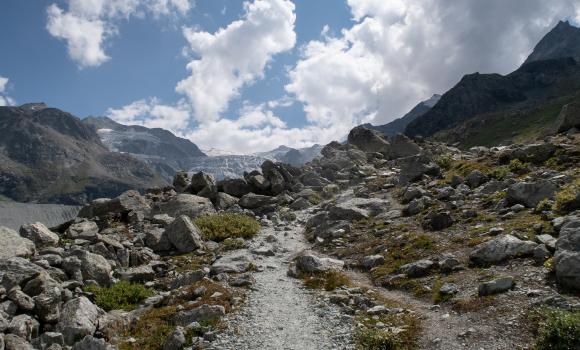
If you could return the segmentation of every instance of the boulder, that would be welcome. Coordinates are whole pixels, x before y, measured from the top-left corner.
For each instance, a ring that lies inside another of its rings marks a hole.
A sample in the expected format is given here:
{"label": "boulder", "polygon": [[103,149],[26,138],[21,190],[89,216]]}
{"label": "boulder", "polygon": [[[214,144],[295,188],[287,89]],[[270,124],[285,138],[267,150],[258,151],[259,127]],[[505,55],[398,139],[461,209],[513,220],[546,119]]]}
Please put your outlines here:
{"label": "boulder", "polygon": [[167,252],[172,250],[173,246],[167,235],[166,230],[162,228],[156,227],[152,227],[145,230],[145,242],[146,246],[150,248],[155,252]]}
{"label": "boulder", "polygon": [[300,181],[306,186],[308,186],[318,188],[322,188],[330,184],[330,181],[324,178],[317,173],[313,171],[307,171],[300,177]]}
{"label": "boulder", "polygon": [[443,230],[453,225],[454,221],[449,212],[445,211],[435,211],[428,213],[425,217],[423,221],[423,228],[429,230],[434,231],[438,231]]}
{"label": "boulder", "polygon": [[507,195],[508,201],[513,204],[522,204],[529,208],[535,208],[538,204],[538,203],[544,199],[552,199],[558,187],[548,180],[539,180],[535,182],[519,182],[512,185],[508,188]]}
{"label": "boulder", "polygon": [[178,312],[174,317],[174,323],[179,326],[187,326],[194,322],[206,322],[215,320],[225,315],[225,308],[220,305],[209,305],[205,304],[190,310],[186,310]]}
{"label": "boulder", "polygon": [[39,222],[35,222],[37,223],[28,224],[21,226],[19,233],[23,237],[28,239],[34,242],[37,247],[53,246],[57,246],[59,242],[59,236],[55,233],[51,231],[43,224]]}
{"label": "boulder", "polygon": [[485,174],[478,170],[473,170],[465,179],[465,181],[469,187],[473,189],[478,187],[488,181],[488,177]]}
{"label": "boulder", "polygon": [[137,191],[133,190],[130,190],[123,193],[119,196],[113,199],[99,199],[95,200],[89,205],[82,208],[78,215],[80,217],[89,218],[111,214],[119,214],[123,215],[133,211],[136,212],[149,212],[150,207],[146,199]]}
{"label": "boulder", "polygon": [[385,261],[385,259],[383,255],[370,255],[372,256],[367,256],[363,258],[362,262],[362,266],[367,269],[371,269],[377,266],[382,265]]}
{"label": "boulder", "polygon": [[435,265],[433,261],[427,259],[423,259],[418,261],[403,265],[398,269],[400,273],[404,274],[408,277],[412,278],[421,277],[428,275]]}
{"label": "boulder", "polygon": [[293,210],[298,211],[307,209],[312,206],[309,201],[305,198],[299,198],[290,204],[289,208]]}
{"label": "boulder", "polygon": [[556,243],[556,251],[554,257],[554,268],[556,275],[557,282],[561,285],[569,289],[580,290],[580,217],[576,216],[570,216],[560,230],[560,236]]}
{"label": "boulder", "polygon": [[5,350],[35,350],[34,348],[29,342],[22,338],[16,335],[12,334],[8,334],[4,335],[4,342]]}
{"label": "boulder", "polygon": [[177,217],[183,215],[193,218],[204,215],[209,215],[217,213],[211,201],[207,198],[189,194],[178,194],[177,196],[166,202],[157,204],[153,209],[152,215],[161,214],[167,214],[172,217]]}
{"label": "boulder", "polygon": [[239,199],[228,194],[222,192],[218,192],[215,201],[216,208],[223,210],[226,210],[238,204],[239,200]]}
{"label": "boulder", "polygon": [[12,319],[8,328],[8,333],[14,334],[20,337],[29,341],[32,339],[37,337],[38,335],[40,325],[39,322],[32,317],[25,314],[21,314],[16,316]]}
{"label": "boulder", "polygon": [[501,163],[507,163],[516,158],[522,162],[529,162],[540,165],[549,159],[556,153],[558,146],[551,143],[538,143],[534,144],[518,145],[500,152],[499,159]]}
{"label": "boulder", "polygon": [[93,280],[102,286],[109,286],[111,283],[111,274],[112,268],[109,262],[103,256],[80,249],[76,249],[70,253],[80,260],[80,271],[81,271],[83,280]]}
{"label": "boulder", "polygon": [[404,135],[399,134],[391,138],[390,142],[390,146],[388,151],[386,155],[389,159],[396,159],[405,157],[414,156],[420,154],[422,150],[417,144]]}
{"label": "boulder", "polygon": [[41,267],[25,259],[18,257],[14,257],[7,259],[0,259],[0,278],[1,286],[8,290],[18,286],[24,282],[29,280],[44,271]]}
{"label": "boulder", "polygon": [[413,182],[421,180],[426,175],[433,176],[435,177],[440,175],[440,168],[433,162],[431,158],[423,154],[418,154],[420,155],[396,159],[394,165],[400,169],[398,177],[401,184]]}
{"label": "boulder", "polygon": [[181,193],[186,191],[190,184],[191,182],[188,173],[184,171],[180,171],[175,174],[173,181],[173,186],[176,192]]}
{"label": "boulder", "polygon": [[79,239],[86,240],[92,242],[96,242],[98,239],[98,235],[99,229],[97,225],[94,221],[89,221],[85,219],[81,219],[74,222],[65,232],[65,236],[70,239]]}
{"label": "boulder", "polygon": [[103,339],[96,338],[90,335],[87,335],[80,341],[74,344],[71,350],[116,350],[117,348],[109,344]]}
{"label": "boulder", "polygon": [[225,193],[235,197],[239,198],[251,192],[251,186],[247,183],[245,179],[226,179],[218,182],[218,189]]}
{"label": "boulder", "polygon": [[270,181],[265,178],[261,173],[255,173],[257,174],[253,174],[249,175],[247,179],[248,183],[258,190],[258,191],[263,192],[267,191],[270,187],[271,186]]}
{"label": "boulder", "polygon": [[561,111],[558,118],[557,122],[558,124],[557,128],[557,132],[562,133],[567,131],[573,128],[580,129],[580,103],[576,102],[564,106]]}
{"label": "boulder", "polygon": [[168,239],[177,250],[182,253],[188,253],[203,247],[203,243],[199,229],[193,224],[188,216],[181,215],[172,222],[165,230]]}
{"label": "boulder", "polygon": [[261,195],[250,193],[241,197],[238,204],[243,208],[250,209],[254,209],[274,204],[278,201],[275,197]]}
{"label": "boulder", "polygon": [[197,173],[192,176],[190,185],[189,190],[190,188],[191,193],[196,194],[200,194],[198,195],[204,194],[203,197],[209,198],[213,198],[217,192],[217,185],[213,175],[206,173],[202,171]]}
{"label": "boulder", "polygon": [[0,259],[8,259],[14,257],[29,257],[35,254],[35,244],[30,240],[26,238],[22,237],[15,231],[11,229],[4,227],[0,227]]}
{"label": "boulder", "polygon": [[217,275],[221,273],[241,273],[246,272],[254,268],[255,264],[253,260],[247,255],[243,253],[237,253],[237,254],[220,258],[213,263],[210,269],[210,275]]}
{"label": "boulder", "polygon": [[496,238],[478,245],[474,248],[470,254],[470,261],[474,264],[480,266],[486,266],[500,263],[506,260],[513,258],[531,256],[537,244],[530,241],[523,241],[509,234],[499,236]]}
{"label": "boulder", "polygon": [[57,329],[63,334],[64,340],[67,345],[72,345],[80,339],[84,338],[86,336],[94,334],[97,328],[97,321],[104,312],[96,306],[88,299],[82,296],[81,297],[75,298],[67,302],[63,305]]}
{"label": "boulder", "polygon": [[163,350],[179,350],[183,348],[186,343],[186,339],[183,327],[178,326],[168,337],[163,346]]}
{"label": "boulder", "polygon": [[347,220],[351,221],[363,219],[378,215],[387,211],[391,204],[388,201],[374,198],[353,198],[328,206],[329,218],[332,220]]}
{"label": "boulder", "polygon": [[358,126],[351,130],[348,136],[348,143],[357,147],[361,150],[367,153],[381,153],[388,156],[391,146],[387,139],[380,132],[373,130],[367,128],[363,126]]}
{"label": "boulder", "polygon": [[310,273],[321,273],[326,272],[330,270],[341,270],[344,266],[344,262],[342,261],[330,258],[321,258],[309,252],[306,252],[294,258],[293,263],[295,267],[297,272]]}
{"label": "boulder", "polygon": [[504,277],[500,278],[480,284],[478,288],[478,296],[485,296],[502,293],[510,290],[514,288],[515,284],[513,277]]}

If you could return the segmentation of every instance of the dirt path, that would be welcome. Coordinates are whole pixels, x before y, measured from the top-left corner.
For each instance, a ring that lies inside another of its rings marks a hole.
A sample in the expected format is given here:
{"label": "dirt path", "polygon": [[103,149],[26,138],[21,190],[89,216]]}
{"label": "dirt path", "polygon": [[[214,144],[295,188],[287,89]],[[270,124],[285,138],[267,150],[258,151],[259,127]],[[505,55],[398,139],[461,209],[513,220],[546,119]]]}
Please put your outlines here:
{"label": "dirt path", "polygon": [[[258,248],[270,248],[276,252],[274,256],[253,255],[262,271],[254,274],[256,283],[248,296],[248,302],[239,313],[235,313],[226,318],[228,325],[228,331],[221,335],[212,345],[212,349],[288,349],[303,350],[326,349],[353,349],[352,338],[353,321],[350,316],[343,315],[338,307],[328,304],[314,292],[304,289],[301,282],[286,276],[289,261],[293,254],[309,247],[303,236],[303,226],[298,221],[287,226],[271,227],[264,227],[260,235],[253,241],[248,253]],[[299,212],[299,218],[304,219],[306,214]]]}

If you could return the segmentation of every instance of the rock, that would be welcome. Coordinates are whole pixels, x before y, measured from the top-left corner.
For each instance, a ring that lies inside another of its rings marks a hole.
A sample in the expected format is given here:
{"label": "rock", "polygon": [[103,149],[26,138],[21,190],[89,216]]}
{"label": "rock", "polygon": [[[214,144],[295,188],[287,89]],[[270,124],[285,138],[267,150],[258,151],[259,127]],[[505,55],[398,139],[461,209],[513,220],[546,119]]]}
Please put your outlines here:
{"label": "rock", "polygon": [[440,231],[452,226],[454,222],[449,212],[445,211],[440,211],[436,212],[431,212],[427,214],[423,221],[423,228],[428,230],[435,231]]}
{"label": "rock", "polygon": [[428,259],[424,259],[418,261],[403,265],[397,270],[401,273],[406,275],[411,278],[422,277],[428,275],[434,266],[434,262]]}
{"label": "rock", "polygon": [[131,212],[149,212],[150,207],[146,199],[137,191],[133,190],[130,190],[123,193],[119,196],[113,199],[98,199],[94,201],[89,205],[82,208],[78,215],[79,217],[88,218],[104,216],[110,214],[116,214],[125,215]]}
{"label": "rock", "polygon": [[168,337],[163,346],[163,350],[178,350],[182,349],[186,342],[186,339],[184,331],[182,327],[178,326]]}
{"label": "rock", "polygon": [[545,262],[551,255],[550,251],[547,249],[545,245],[539,244],[534,250],[532,255],[535,262],[539,265],[541,265],[545,263]]}
{"label": "rock", "polygon": [[204,190],[209,193],[217,193],[217,185],[213,175],[201,171],[193,175],[191,179],[190,189],[191,193],[196,194]]}
{"label": "rock", "polygon": [[384,212],[390,207],[390,203],[384,200],[369,198],[352,198],[342,202],[337,203],[328,207],[330,220],[346,220],[353,221],[372,217]]}
{"label": "rock", "polygon": [[188,173],[184,171],[180,171],[175,174],[173,181],[173,186],[176,192],[180,193],[185,192],[185,191],[189,186],[191,182],[190,181]]}
{"label": "rock", "polygon": [[111,275],[112,267],[106,259],[100,255],[88,252],[89,251],[78,249],[71,252],[74,256],[80,260],[80,268],[83,280],[94,280],[102,286],[109,286],[111,283]]}
{"label": "rock", "polygon": [[380,255],[373,255],[369,256],[363,257],[362,266],[367,269],[371,269],[377,266],[382,265],[385,261],[385,260],[384,256]]}
{"label": "rock", "polygon": [[18,288],[13,288],[13,289],[9,291],[8,296],[9,299],[16,304],[19,308],[20,309],[26,311],[30,311],[34,309],[35,305],[35,303],[33,299]]}
{"label": "rock", "polygon": [[6,259],[14,257],[29,257],[35,254],[36,249],[34,243],[30,240],[26,238],[22,237],[15,231],[5,227],[0,227],[0,259]]}
{"label": "rock", "polygon": [[417,199],[413,199],[404,210],[404,214],[408,216],[412,216],[416,215],[420,213],[424,210],[428,208],[432,205],[432,200],[428,197],[422,197]]}
{"label": "rock", "polygon": [[151,227],[153,228],[148,228],[145,232],[145,242],[146,246],[150,248],[155,252],[167,252],[172,250],[173,246],[166,233],[166,229],[155,227]]}
{"label": "rock", "polygon": [[386,155],[389,159],[396,159],[405,157],[414,156],[420,154],[422,150],[419,146],[404,135],[399,134],[391,138],[390,142],[390,146],[388,151]]}
{"label": "rock", "polygon": [[535,182],[520,182],[512,185],[508,188],[507,195],[508,201],[514,204],[522,204],[529,208],[535,208],[538,204],[538,203],[544,199],[549,199],[553,198],[557,188],[554,184],[546,180],[539,180]]}
{"label": "rock", "polygon": [[487,182],[488,178],[485,174],[478,170],[474,170],[467,176],[465,180],[469,187],[473,189],[478,187]]}
{"label": "rock", "polygon": [[10,290],[13,288],[18,286],[22,283],[31,279],[40,273],[44,271],[41,267],[28,261],[28,260],[18,257],[15,257],[7,259],[0,259],[0,280],[1,284],[6,290]]}
{"label": "rock", "polygon": [[444,256],[439,262],[439,269],[444,273],[448,273],[456,271],[464,269],[463,268],[463,267],[458,259],[452,256]]}
{"label": "rock", "polygon": [[309,171],[305,173],[300,177],[300,181],[306,186],[308,186],[320,189],[330,184],[330,181],[324,178],[317,173],[313,171]]}
{"label": "rock", "polygon": [[420,198],[427,194],[425,190],[423,188],[412,186],[411,186],[406,189],[404,193],[403,192],[402,203],[405,204],[411,202],[412,200]]}
{"label": "rock", "polygon": [[72,350],[116,350],[117,348],[111,345],[106,343],[104,339],[95,338],[90,335],[86,335],[81,341],[76,343],[72,348]]}
{"label": "rock", "polygon": [[12,334],[8,334],[4,335],[4,342],[5,350],[35,350],[33,346],[28,342],[24,339],[16,335]]}
{"label": "rock", "polygon": [[247,178],[248,183],[254,187],[258,190],[262,192],[267,191],[270,187],[271,185],[269,181],[262,174],[258,172],[258,173],[251,175]]}
{"label": "rock", "polygon": [[569,289],[580,290],[580,217],[570,217],[560,230],[560,235],[556,245],[556,251],[554,257],[554,269],[556,273],[557,282],[561,285]]}
{"label": "rock", "polygon": [[218,182],[218,189],[227,194],[235,197],[239,198],[251,192],[251,186],[243,179],[226,179]]}
{"label": "rock", "polygon": [[418,181],[422,179],[424,175],[435,176],[439,176],[441,171],[439,167],[426,155],[421,154],[419,155],[402,158],[395,160],[395,166],[401,169],[400,170],[398,177],[401,184]]}
{"label": "rock", "polygon": [[255,284],[256,282],[252,275],[248,273],[249,274],[244,274],[237,276],[233,278],[228,281],[229,285],[235,287],[249,287]]}
{"label": "rock", "polygon": [[65,236],[70,239],[79,239],[86,240],[92,242],[96,242],[98,239],[98,235],[99,229],[97,225],[94,221],[90,221],[82,219],[73,223],[65,232]]}
{"label": "rock", "polygon": [[59,242],[59,236],[55,233],[51,231],[43,224],[39,222],[35,222],[37,223],[28,224],[21,226],[19,233],[23,237],[28,239],[34,242],[37,247],[52,246],[57,246]]}
{"label": "rock", "polygon": [[459,289],[457,285],[450,283],[445,283],[440,287],[439,292],[442,295],[448,296],[446,295],[453,295],[458,293],[459,291]]}
{"label": "rock", "polygon": [[478,292],[479,296],[485,296],[502,293],[510,290],[514,288],[515,284],[513,277],[502,277],[504,278],[499,278],[491,281],[480,284],[478,288]]}
{"label": "rock", "polygon": [[228,194],[222,192],[218,192],[216,199],[215,206],[219,209],[225,210],[230,208],[237,204],[238,204],[239,199]]}
{"label": "rock", "polygon": [[155,278],[155,272],[151,265],[142,265],[140,266],[132,267],[124,269],[117,271],[120,280],[136,283],[144,283],[149,281],[153,281]]}
{"label": "rock", "polygon": [[210,275],[217,275],[223,273],[241,273],[246,272],[250,270],[255,266],[253,261],[244,253],[237,253],[236,255],[228,256],[223,257],[215,261],[212,265],[210,269]]}
{"label": "rock", "polygon": [[93,335],[97,328],[97,320],[104,312],[92,303],[85,297],[79,297],[69,301],[63,305],[59,322],[57,325],[57,329],[63,334],[64,340],[67,345],[73,345],[77,340],[89,335]]}
{"label": "rock", "polygon": [[211,215],[216,213],[215,209],[211,201],[207,198],[197,196],[188,194],[178,194],[177,196],[166,202],[155,205],[152,212],[153,215],[160,214],[167,214],[170,216],[175,218],[179,216],[184,215],[193,218],[204,215]]}
{"label": "rock", "polygon": [[549,249],[553,251],[555,250],[556,246],[557,239],[552,236],[548,234],[539,234],[541,235],[536,235],[535,238],[538,243],[543,244]]}
{"label": "rock", "polygon": [[238,204],[243,208],[254,209],[270,205],[275,204],[277,201],[275,197],[261,195],[250,193],[241,197]]}
{"label": "rock", "polygon": [[366,128],[363,126],[358,126],[351,130],[348,136],[348,143],[357,147],[361,150],[368,153],[381,153],[385,155],[389,154],[391,146],[384,136],[380,132]]}
{"label": "rock", "polygon": [[207,305],[205,304],[190,310],[186,310],[178,312],[174,317],[174,321],[176,325],[181,326],[186,326],[194,322],[206,322],[215,320],[225,315],[225,308],[220,305]]}
{"label": "rock", "polygon": [[40,344],[42,349],[47,349],[53,345],[62,347],[63,345],[64,347],[64,339],[62,333],[56,332],[46,332],[40,335]]}
{"label": "rock", "polygon": [[303,198],[299,198],[293,202],[289,207],[290,207],[290,209],[297,211],[304,210],[310,208],[311,206],[310,202],[307,199]]}
{"label": "rock", "polygon": [[571,103],[564,106],[561,111],[558,117],[557,122],[558,125],[557,130],[558,133],[562,133],[574,128],[580,129],[580,103],[574,102],[576,103]]}
{"label": "rock", "polygon": [[203,247],[203,243],[199,229],[192,223],[188,216],[182,215],[175,219],[165,230],[168,239],[177,250],[182,253],[188,253]]}
{"label": "rock", "polygon": [[204,270],[200,269],[193,271],[189,271],[178,275],[171,283],[171,289],[174,290],[186,286],[190,285],[202,280],[207,274]]}
{"label": "rock", "polygon": [[484,266],[496,264],[512,258],[531,256],[537,244],[530,241],[523,241],[509,234],[507,235],[502,235],[492,240],[477,245],[470,254],[470,260],[474,265]]}
{"label": "rock", "polygon": [[293,262],[294,262],[297,272],[312,273],[321,273],[326,272],[330,270],[335,269],[341,270],[344,266],[344,262],[339,260],[328,258],[322,258],[318,257],[311,253],[306,252],[296,257]]}
{"label": "rock", "polygon": [[367,309],[366,313],[369,315],[377,315],[386,314],[390,312],[390,310],[386,307],[382,305],[378,305]]}
{"label": "rock", "polygon": [[12,319],[8,328],[8,332],[16,335],[28,341],[38,336],[39,329],[40,323],[30,316],[25,314],[21,314],[16,316]]}
{"label": "rock", "polygon": [[540,166],[555,154],[558,148],[557,146],[551,143],[537,143],[535,144],[531,144],[521,145],[506,149],[500,153],[499,158],[500,162],[506,164],[513,159],[517,159],[523,162],[530,162]]}

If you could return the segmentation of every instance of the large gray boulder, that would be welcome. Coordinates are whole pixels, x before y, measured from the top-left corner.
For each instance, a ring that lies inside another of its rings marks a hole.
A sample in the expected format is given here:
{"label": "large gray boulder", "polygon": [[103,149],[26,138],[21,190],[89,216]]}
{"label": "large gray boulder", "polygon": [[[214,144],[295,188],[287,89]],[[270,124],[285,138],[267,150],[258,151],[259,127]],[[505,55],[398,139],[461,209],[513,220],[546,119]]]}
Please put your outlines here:
{"label": "large gray boulder", "polygon": [[109,262],[103,256],[80,249],[76,249],[70,253],[80,260],[80,267],[83,280],[93,280],[102,286],[107,286],[111,284],[111,274],[112,268]]}
{"label": "large gray boulder", "polygon": [[312,253],[305,252],[294,258],[293,263],[291,264],[289,272],[291,275],[295,273],[321,273],[326,272],[332,270],[340,270],[345,266],[343,261],[330,258],[322,258],[317,256]]}
{"label": "large gray boulder", "polygon": [[513,277],[503,277],[497,279],[480,284],[478,288],[478,292],[479,296],[486,296],[506,292],[514,288],[515,284]]}
{"label": "large gray boulder", "polygon": [[72,239],[80,239],[87,240],[93,242],[97,241],[99,229],[97,225],[94,221],[89,221],[85,219],[76,219],[78,220],[68,227],[65,233],[65,237]]}
{"label": "large gray boulder", "polygon": [[151,227],[146,229],[145,234],[145,242],[146,246],[150,248],[155,252],[168,252],[172,250],[173,246],[167,235],[166,230],[162,228],[158,227]]}
{"label": "large gray boulder", "polygon": [[15,231],[11,229],[4,227],[0,227],[0,259],[6,259],[14,257],[29,257],[35,254],[35,244],[29,239],[22,237]]}
{"label": "large gray boulder", "polygon": [[181,253],[188,253],[203,247],[203,243],[199,229],[192,223],[189,217],[182,215],[177,218],[167,227],[165,231],[168,239],[177,250]]}
{"label": "large gray boulder", "polygon": [[152,212],[153,215],[160,214],[167,214],[172,217],[177,217],[183,215],[193,218],[204,215],[209,215],[217,213],[211,201],[207,198],[189,194],[178,194],[177,196],[166,202],[157,204],[154,208]]}
{"label": "large gray boulder", "polygon": [[477,245],[470,254],[470,261],[474,264],[480,266],[486,266],[500,263],[506,260],[513,258],[531,256],[537,244],[530,241],[523,241],[509,234],[507,235],[503,235],[489,241]]}
{"label": "large gray boulder", "polygon": [[406,275],[411,278],[421,277],[428,275],[435,265],[433,261],[426,259],[416,261],[402,266],[399,268],[399,272]]}
{"label": "large gray boulder", "polygon": [[216,208],[223,210],[229,209],[230,208],[239,203],[239,199],[230,195],[226,193],[220,192],[218,192],[215,201]]}
{"label": "large gray boulder", "polygon": [[146,199],[137,191],[134,190],[130,190],[123,193],[119,196],[113,199],[98,199],[93,201],[90,205],[83,207],[79,213],[79,217],[90,218],[114,213],[117,214],[126,214],[132,211],[139,212],[149,212],[150,207]]}
{"label": "large gray boulder", "polygon": [[226,179],[218,182],[218,190],[219,190],[232,196],[239,198],[251,192],[251,187],[245,179]]}
{"label": "large gray boulder", "polygon": [[576,290],[580,290],[580,217],[577,216],[573,217],[569,217],[567,221],[561,228],[559,238],[556,244],[556,251],[554,257],[554,266],[557,282],[564,287]]}
{"label": "large gray boulder", "polygon": [[207,198],[213,198],[217,193],[217,185],[213,175],[203,172],[198,172],[192,176],[191,180],[190,189],[191,192]]}
{"label": "large gray boulder", "polygon": [[96,338],[90,335],[87,335],[80,341],[74,344],[72,350],[115,350],[118,349],[114,346],[109,344],[103,339]]}
{"label": "large gray boulder", "polygon": [[580,129],[580,103],[576,102],[577,103],[572,103],[564,106],[562,109],[558,118],[558,124],[557,131],[560,133],[565,132],[573,128]]}
{"label": "large gray boulder", "polygon": [[7,259],[0,259],[0,285],[7,290],[9,290],[31,279],[35,276],[44,271],[41,267],[21,257],[14,257]]}
{"label": "large gray boulder", "polygon": [[19,233],[23,237],[28,239],[34,242],[37,247],[52,246],[57,246],[59,242],[59,236],[55,233],[51,231],[43,224],[39,222],[35,222],[37,223],[28,224],[21,226]]}
{"label": "large gray boulder", "polygon": [[534,182],[521,182],[513,184],[508,188],[507,195],[508,201],[513,204],[522,204],[529,208],[535,208],[538,204],[538,203],[544,199],[548,199],[553,198],[558,186],[547,180],[539,180]]}
{"label": "large gray boulder", "polygon": [[238,204],[243,208],[250,209],[254,209],[269,205],[275,204],[278,200],[274,197],[261,195],[250,193],[241,197]]}
{"label": "large gray boulder", "polygon": [[414,156],[420,154],[422,150],[417,144],[404,135],[399,134],[390,139],[390,146],[388,151],[386,155],[390,159],[396,159],[405,157]]}
{"label": "large gray boulder", "polygon": [[35,350],[33,346],[25,339],[22,338],[14,334],[7,334],[5,335],[4,336],[4,342],[5,350]]}
{"label": "large gray boulder", "polygon": [[220,305],[210,305],[204,304],[196,308],[190,310],[186,310],[178,312],[174,317],[174,321],[176,325],[181,326],[187,326],[194,322],[206,322],[216,320],[225,315],[225,308]]}
{"label": "large gray boulder", "polygon": [[241,273],[249,271],[255,267],[255,262],[246,254],[242,252],[237,254],[220,258],[213,263],[210,269],[211,275],[217,275],[221,273]]}
{"label": "large gray boulder", "polygon": [[176,192],[180,193],[184,192],[188,188],[191,183],[188,173],[184,171],[180,171],[175,174],[173,181],[173,186]]}
{"label": "large gray boulder", "polygon": [[363,126],[358,126],[351,130],[348,136],[348,143],[357,147],[361,150],[368,153],[380,153],[388,155],[391,148],[390,144],[384,136],[380,132],[373,130],[367,128]]}
{"label": "large gray boulder", "polygon": [[321,188],[325,186],[330,184],[330,181],[324,178],[317,173],[313,171],[309,171],[305,173],[300,177],[300,181],[306,186]]}
{"label": "large gray boulder", "polygon": [[97,320],[105,312],[93,304],[90,300],[85,297],[78,297],[67,302],[63,305],[57,329],[63,334],[64,340],[67,345],[74,345],[79,339],[83,339],[86,336],[92,336],[95,332],[97,328]]}
{"label": "large gray boulder", "polygon": [[438,165],[433,162],[431,158],[423,154],[419,154],[419,155],[396,159],[393,164],[400,169],[398,177],[401,184],[403,184],[420,180],[426,175],[435,177],[440,175],[440,169]]}
{"label": "large gray boulder", "polygon": [[384,200],[369,198],[359,198],[355,197],[329,206],[328,209],[330,219],[335,220],[347,220],[351,221],[363,219],[378,215],[386,211],[390,207],[390,203]]}

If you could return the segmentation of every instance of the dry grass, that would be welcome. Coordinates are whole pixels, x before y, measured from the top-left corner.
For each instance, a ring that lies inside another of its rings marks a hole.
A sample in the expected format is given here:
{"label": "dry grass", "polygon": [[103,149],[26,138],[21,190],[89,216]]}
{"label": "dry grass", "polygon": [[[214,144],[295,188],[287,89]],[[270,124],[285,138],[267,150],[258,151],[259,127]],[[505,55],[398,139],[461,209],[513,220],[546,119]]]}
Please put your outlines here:
{"label": "dry grass", "polygon": [[461,299],[455,300],[452,306],[453,310],[459,313],[465,313],[478,312],[488,308],[495,305],[495,298],[492,296],[487,296],[483,297],[474,297],[466,299]]}
{"label": "dry grass", "polygon": [[[355,335],[356,348],[360,350],[411,350],[417,348],[417,340],[420,329],[420,321],[415,315],[409,314],[389,314],[376,317],[358,316],[357,321],[360,325]],[[384,328],[376,328],[376,323],[383,323]]]}
{"label": "dry grass", "polygon": [[331,291],[343,286],[350,286],[350,280],[347,275],[342,272],[338,270],[333,269],[326,272],[317,274],[304,274],[299,277],[304,281],[306,287],[312,289],[323,289],[327,291]]}

